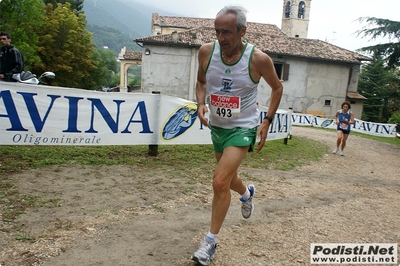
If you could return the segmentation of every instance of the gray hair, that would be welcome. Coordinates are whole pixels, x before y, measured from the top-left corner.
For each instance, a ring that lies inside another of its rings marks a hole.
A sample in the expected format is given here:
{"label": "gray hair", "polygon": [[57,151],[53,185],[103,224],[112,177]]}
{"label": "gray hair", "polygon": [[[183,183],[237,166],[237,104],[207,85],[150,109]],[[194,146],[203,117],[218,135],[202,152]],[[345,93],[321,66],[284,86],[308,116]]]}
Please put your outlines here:
{"label": "gray hair", "polygon": [[243,27],[247,26],[247,21],[246,14],[248,11],[244,8],[240,6],[226,6],[218,12],[216,16],[217,17],[220,15],[227,14],[231,13],[236,15],[237,19],[237,28],[239,32],[242,28]]}

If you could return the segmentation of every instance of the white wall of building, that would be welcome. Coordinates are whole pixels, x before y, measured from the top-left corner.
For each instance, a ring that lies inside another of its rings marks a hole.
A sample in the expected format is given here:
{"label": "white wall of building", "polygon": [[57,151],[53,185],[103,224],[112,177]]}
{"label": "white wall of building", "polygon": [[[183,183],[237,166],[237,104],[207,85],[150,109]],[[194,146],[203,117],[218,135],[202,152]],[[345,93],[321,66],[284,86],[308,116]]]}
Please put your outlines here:
{"label": "white wall of building", "polygon": [[[283,81],[284,90],[282,99],[279,108],[284,109],[291,109],[295,112],[308,113],[320,116],[329,117],[333,117],[343,101],[345,101],[349,79],[351,65],[344,63],[326,62],[322,61],[298,58],[285,58],[285,63],[290,65],[289,78],[287,81]],[[159,91],[163,94],[179,97],[193,101],[196,101],[195,92],[198,65],[197,58],[198,49],[177,47],[145,45],[151,51],[150,55],[143,55],[142,62],[142,92],[150,93],[153,91]],[[260,105],[268,106],[271,90],[268,84],[262,79],[259,85],[259,89],[258,100]],[[358,80],[358,72],[353,70],[353,76],[355,72],[357,76],[349,80]],[[331,105],[325,105],[326,100],[330,101]],[[273,60],[277,59],[272,57]]]}
{"label": "white wall of building", "polygon": [[193,50],[189,48],[179,48],[167,46],[152,46],[148,45],[145,47],[150,49],[150,55],[143,55],[142,60],[142,92],[146,92],[159,91],[163,94],[171,96],[179,97],[190,100],[195,100],[195,82],[197,74],[197,52],[193,52]]}
{"label": "white wall of building", "polygon": [[[313,60],[309,60],[297,58],[290,58],[284,62],[290,65],[289,78],[287,81],[282,81],[284,88],[280,108],[285,109],[292,108],[293,112],[310,113],[327,117],[333,117],[341,104],[346,98],[350,68],[349,64],[343,64]],[[269,106],[270,88],[263,79],[259,86],[259,104]],[[331,105],[325,105],[326,100],[330,101]],[[357,76],[358,79],[358,72],[356,72]]]}

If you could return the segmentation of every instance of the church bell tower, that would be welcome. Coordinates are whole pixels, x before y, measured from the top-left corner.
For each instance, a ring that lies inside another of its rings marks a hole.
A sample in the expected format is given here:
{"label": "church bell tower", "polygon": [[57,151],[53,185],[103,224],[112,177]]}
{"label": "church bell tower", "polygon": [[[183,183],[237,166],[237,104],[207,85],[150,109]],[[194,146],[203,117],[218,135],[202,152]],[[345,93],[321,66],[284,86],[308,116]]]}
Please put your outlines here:
{"label": "church bell tower", "polygon": [[307,38],[310,13],[311,4],[311,0],[283,0],[283,6],[282,19],[281,30],[290,37]]}

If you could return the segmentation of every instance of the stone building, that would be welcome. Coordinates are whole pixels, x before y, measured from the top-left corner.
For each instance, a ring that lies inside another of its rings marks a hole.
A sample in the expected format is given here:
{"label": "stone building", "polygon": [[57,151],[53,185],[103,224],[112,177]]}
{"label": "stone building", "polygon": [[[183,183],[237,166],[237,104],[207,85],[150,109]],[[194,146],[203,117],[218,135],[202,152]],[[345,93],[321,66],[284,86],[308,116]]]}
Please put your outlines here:
{"label": "stone building", "polygon": [[[356,118],[361,118],[365,97],[357,93],[358,79],[362,62],[370,59],[366,56],[342,48],[320,40],[307,38],[311,4],[311,0],[283,0],[282,22],[281,29],[271,24],[248,22],[245,40],[255,45],[259,49],[269,55],[273,61],[278,75],[284,86],[284,90],[280,108],[285,109],[291,108],[294,112],[307,113],[323,117],[333,117],[343,101],[349,100]],[[179,97],[195,101],[195,89],[197,74],[197,56],[200,46],[215,39],[214,19],[165,16],[153,13],[151,29],[153,35],[136,39],[137,43],[143,47],[141,62],[142,66],[142,92],[159,91],[163,94]],[[259,86],[259,104],[269,106],[270,89],[265,81],[261,80]]]}

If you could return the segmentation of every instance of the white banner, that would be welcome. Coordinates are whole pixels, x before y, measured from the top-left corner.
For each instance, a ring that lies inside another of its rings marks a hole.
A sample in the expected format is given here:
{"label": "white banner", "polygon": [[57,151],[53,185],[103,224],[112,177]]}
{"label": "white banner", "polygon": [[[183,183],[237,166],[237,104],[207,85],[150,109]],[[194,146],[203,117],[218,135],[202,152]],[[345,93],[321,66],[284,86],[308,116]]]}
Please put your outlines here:
{"label": "white banner", "polygon": [[[371,122],[366,122],[362,120],[355,119],[355,123],[351,127],[351,131],[372,135],[383,137],[395,137],[396,133],[396,124],[387,124]],[[313,115],[307,114],[302,114],[296,113],[292,115],[292,125],[299,126],[305,126],[322,127],[336,129],[337,127],[336,123],[335,123],[334,119],[323,118],[317,117]]]}
{"label": "white banner", "polygon": [[[136,145],[147,144],[151,145],[160,144],[211,144],[210,130],[202,126],[197,117],[197,107],[195,103],[184,99],[158,94],[104,92],[37,85],[30,85],[11,82],[0,82],[0,145]],[[270,129],[267,140],[282,139],[287,138],[291,130],[291,111],[279,110]],[[266,113],[267,109],[260,106],[260,122]]]}

